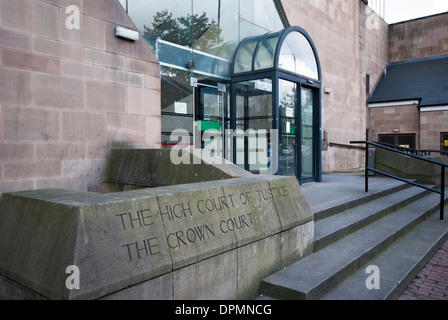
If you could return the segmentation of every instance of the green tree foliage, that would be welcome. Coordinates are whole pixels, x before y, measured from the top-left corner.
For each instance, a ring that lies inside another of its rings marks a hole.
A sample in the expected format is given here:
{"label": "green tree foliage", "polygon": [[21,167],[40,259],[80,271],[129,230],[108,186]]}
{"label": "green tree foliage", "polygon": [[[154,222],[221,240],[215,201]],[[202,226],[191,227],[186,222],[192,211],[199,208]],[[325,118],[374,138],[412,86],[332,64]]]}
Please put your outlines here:
{"label": "green tree foliage", "polygon": [[201,14],[187,15],[174,18],[172,13],[167,10],[163,10],[156,13],[153,18],[152,27],[144,26],[144,36],[153,43],[157,39],[161,39],[166,41],[184,46],[187,46],[200,51],[205,51],[219,44],[223,41],[221,34],[222,31],[214,20],[207,17],[206,12]]}

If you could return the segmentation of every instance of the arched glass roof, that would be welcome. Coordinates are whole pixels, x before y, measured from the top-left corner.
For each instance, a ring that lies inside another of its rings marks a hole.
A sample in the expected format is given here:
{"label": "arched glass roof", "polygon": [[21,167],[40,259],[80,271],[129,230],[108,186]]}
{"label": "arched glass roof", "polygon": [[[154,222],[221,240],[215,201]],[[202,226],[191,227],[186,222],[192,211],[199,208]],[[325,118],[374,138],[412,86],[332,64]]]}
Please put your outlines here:
{"label": "arched glass roof", "polygon": [[298,27],[291,27],[278,32],[272,32],[261,36],[251,37],[247,38],[240,43],[235,54],[233,64],[233,74],[236,75],[244,73],[253,72],[275,68],[312,79],[320,80],[320,66],[318,56],[312,40],[304,30]]}

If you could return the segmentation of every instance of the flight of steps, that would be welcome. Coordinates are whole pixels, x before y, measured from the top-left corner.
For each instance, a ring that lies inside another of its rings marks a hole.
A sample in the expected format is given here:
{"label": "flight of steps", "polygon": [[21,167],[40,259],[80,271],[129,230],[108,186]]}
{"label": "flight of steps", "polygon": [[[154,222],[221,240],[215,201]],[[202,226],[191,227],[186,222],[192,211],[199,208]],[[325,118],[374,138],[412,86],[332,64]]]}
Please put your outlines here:
{"label": "flight of steps", "polygon": [[[397,299],[425,264],[448,238],[448,222],[439,220],[439,210],[440,196],[422,189],[405,185],[401,187],[392,189],[378,197],[367,196],[345,205],[315,213],[315,252],[282,270],[263,279],[261,285],[261,299],[286,299],[315,300],[319,299],[340,300],[364,300]],[[366,282],[373,283],[371,276],[379,276],[379,289],[367,289]],[[367,270],[367,266],[377,266],[377,269]]]}

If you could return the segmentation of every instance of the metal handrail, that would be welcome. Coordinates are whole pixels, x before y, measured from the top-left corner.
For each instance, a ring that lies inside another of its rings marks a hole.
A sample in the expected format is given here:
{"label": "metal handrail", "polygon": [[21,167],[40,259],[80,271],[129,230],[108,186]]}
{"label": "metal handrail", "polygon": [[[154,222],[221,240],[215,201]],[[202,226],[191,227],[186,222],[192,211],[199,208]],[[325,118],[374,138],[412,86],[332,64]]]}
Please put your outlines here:
{"label": "metal handrail", "polygon": [[[351,141],[350,144],[366,144],[366,155],[365,164],[366,168],[365,173],[365,192],[368,192],[369,188],[368,175],[369,171],[389,177],[412,185],[440,194],[441,198],[440,203],[440,220],[444,220],[445,191],[445,175],[448,164],[436,161],[412,154],[392,148],[376,143],[368,141]],[[369,146],[373,146],[410,157],[430,163],[441,166],[441,190],[435,189],[422,184],[417,183],[417,182],[401,178],[397,176],[371,168],[369,166],[368,162]]]}
{"label": "metal handrail", "polygon": [[388,147],[401,151],[411,154],[420,155],[430,156],[432,152],[433,153],[438,153],[442,155],[448,156],[448,151],[439,150],[425,149],[415,149],[404,147],[398,146],[396,145],[383,142],[373,142],[387,147]]}

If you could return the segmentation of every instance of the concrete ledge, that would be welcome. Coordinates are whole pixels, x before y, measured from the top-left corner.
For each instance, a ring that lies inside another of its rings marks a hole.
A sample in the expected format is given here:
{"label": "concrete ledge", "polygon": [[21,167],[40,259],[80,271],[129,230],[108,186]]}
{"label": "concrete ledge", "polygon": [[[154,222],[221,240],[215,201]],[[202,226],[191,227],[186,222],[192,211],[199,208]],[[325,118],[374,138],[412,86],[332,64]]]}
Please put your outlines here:
{"label": "concrete ledge", "polygon": [[[6,193],[0,198],[0,274],[19,285],[49,299],[91,299],[110,298],[159,299],[220,298],[231,299],[252,298],[257,296],[261,278],[312,252],[314,243],[314,223],[311,211],[295,178],[289,177],[249,175],[244,170],[245,176],[188,184],[165,186],[105,194],[99,194],[53,189]],[[66,281],[70,274],[66,274],[66,268],[73,265],[80,269],[80,289],[67,290]],[[115,179],[118,184],[125,185],[121,180]],[[138,160],[140,166],[146,168],[145,164]]]}
{"label": "concrete ledge", "polygon": [[[419,182],[425,184],[440,186],[441,182],[441,173],[440,166],[399,154],[378,148],[376,148],[376,160],[375,158],[376,169],[407,179],[415,179]],[[448,163],[448,157],[442,156],[432,156],[427,158],[444,163]],[[446,174],[446,178],[448,178],[448,171]]]}

